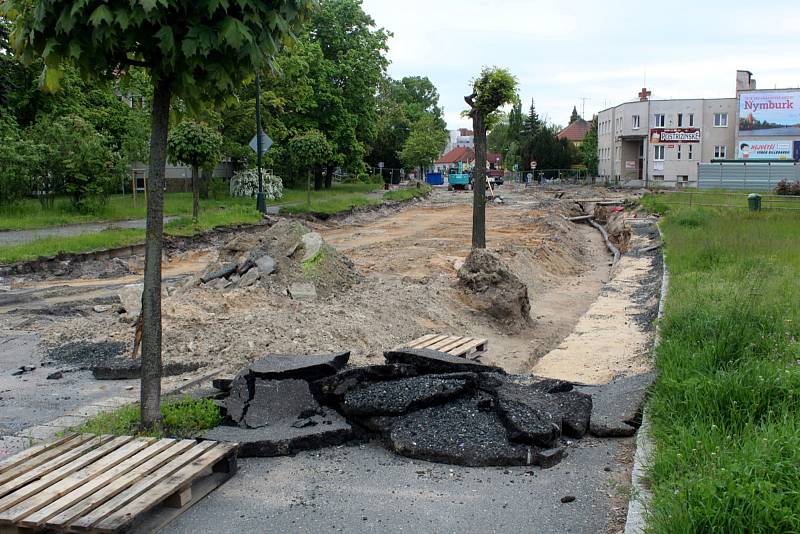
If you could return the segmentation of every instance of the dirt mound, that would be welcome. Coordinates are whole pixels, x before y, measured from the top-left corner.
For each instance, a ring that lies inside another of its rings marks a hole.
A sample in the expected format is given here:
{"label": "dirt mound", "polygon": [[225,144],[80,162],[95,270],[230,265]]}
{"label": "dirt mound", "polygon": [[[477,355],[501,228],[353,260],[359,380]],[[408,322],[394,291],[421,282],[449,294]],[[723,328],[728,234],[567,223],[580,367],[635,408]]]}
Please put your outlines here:
{"label": "dirt mound", "polygon": [[291,220],[281,220],[265,232],[257,234],[239,234],[222,246],[217,261],[209,265],[200,280],[204,284],[210,284],[217,289],[226,289],[230,287],[249,287],[259,282],[262,286],[279,292],[288,291],[292,294],[297,292],[291,288],[315,286],[310,293],[326,297],[359,282],[360,277],[349,259],[325,243],[321,236],[300,222]]}
{"label": "dirt mound", "polygon": [[509,330],[518,331],[529,324],[531,307],[528,295],[528,288],[498,257],[484,249],[473,249],[458,272],[460,283],[468,292],[468,299],[474,307],[485,312],[494,318]]}
{"label": "dirt mound", "polygon": [[625,213],[621,208],[608,206],[596,205],[594,212],[594,216],[596,221],[604,225],[609,235],[609,240],[618,247],[621,253],[627,252],[632,234],[630,226],[625,223]]}

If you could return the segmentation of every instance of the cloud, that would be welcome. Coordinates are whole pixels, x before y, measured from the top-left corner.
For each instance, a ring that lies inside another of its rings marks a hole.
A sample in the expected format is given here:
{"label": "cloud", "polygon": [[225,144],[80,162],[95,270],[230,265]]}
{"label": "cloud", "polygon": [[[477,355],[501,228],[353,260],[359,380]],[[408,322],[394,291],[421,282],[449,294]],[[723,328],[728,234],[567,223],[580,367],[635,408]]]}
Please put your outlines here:
{"label": "cloud", "polygon": [[384,0],[364,0],[364,9],[374,17],[377,24],[395,33],[390,43],[390,76],[427,75],[438,88],[450,127],[469,126],[469,119],[460,118],[470,81],[485,64],[506,67],[519,78],[521,97],[526,104],[535,97],[538,112],[558,123],[565,123],[574,105],[580,110],[586,97],[586,116],[613,105],[634,99],[645,81],[656,98],[692,98],[733,97],[735,70],[751,69],[762,88],[800,86],[795,56],[797,29],[800,25],[793,0],[771,0],[769,13],[783,13],[780,17],[766,18],[751,26],[753,5],[721,0],[674,0],[669,4],[649,4],[636,0],[575,0],[568,2],[517,0],[407,0],[401,4]]}

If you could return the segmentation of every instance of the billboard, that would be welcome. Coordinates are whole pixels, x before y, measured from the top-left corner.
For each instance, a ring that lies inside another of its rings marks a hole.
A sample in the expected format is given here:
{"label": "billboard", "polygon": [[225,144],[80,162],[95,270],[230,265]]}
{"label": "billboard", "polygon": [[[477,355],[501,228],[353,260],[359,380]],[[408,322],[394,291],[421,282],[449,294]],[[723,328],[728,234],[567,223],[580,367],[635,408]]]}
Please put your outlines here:
{"label": "billboard", "polygon": [[800,161],[800,141],[794,141],[794,157],[795,161]]}
{"label": "billboard", "polygon": [[800,135],[800,90],[785,90],[783,91],[757,92],[744,92],[739,94],[739,134],[755,137],[768,136],[791,136]]}
{"label": "billboard", "polygon": [[698,128],[675,128],[671,129],[663,128],[654,128],[650,130],[650,144],[675,143],[699,143],[701,140],[701,130]]}
{"label": "billboard", "polygon": [[761,160],[782,160],[791,161],[795,159],[794,154],[794,142],[790,140],[740,139],[737,143],[737,159],[748,161]]}

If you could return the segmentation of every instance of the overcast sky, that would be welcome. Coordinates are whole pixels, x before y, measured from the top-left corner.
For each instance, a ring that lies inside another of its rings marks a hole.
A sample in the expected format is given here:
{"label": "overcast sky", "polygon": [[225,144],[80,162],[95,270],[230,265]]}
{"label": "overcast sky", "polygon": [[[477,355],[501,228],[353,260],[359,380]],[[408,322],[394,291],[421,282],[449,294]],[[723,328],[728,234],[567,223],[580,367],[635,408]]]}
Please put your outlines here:
{"label": "overcast sky", "polygon": [[751,70],[761,88],[800,87],[800,7],[797,0],[741,1],[704,0],[657,2],[622,0],[564,0],[560,1],[506,0],[363,0],[364,8],[380,25],[395,34],[390,41],[390,75],[395,78],[413,75],[428,76],[439,90],[449,128],[471,125],[459,115],[466,106],[462,97],[470,92],[470,81],[485,64],[508,68],[519,80],[524,109],[534,97],[538,112],[557,124],[566,125],[574,104],[581,113],[584,97],[586,118],[607,107],[635,99],[645,80],[654,98],[717,98],[734,96],[736,69]]}

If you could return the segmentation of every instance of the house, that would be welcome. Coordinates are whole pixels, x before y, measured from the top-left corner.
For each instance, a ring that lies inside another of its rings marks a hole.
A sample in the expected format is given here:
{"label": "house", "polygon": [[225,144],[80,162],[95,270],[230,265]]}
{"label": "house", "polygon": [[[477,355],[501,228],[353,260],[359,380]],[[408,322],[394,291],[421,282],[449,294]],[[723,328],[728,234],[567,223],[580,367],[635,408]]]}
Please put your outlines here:
{"label": "house", "polygon": [[[463,163],[463,169],[469,169],[474,166],[475,158],[475,151],[471,148],[463,147],[459,147],[449,151],[434,163],[434,172],[447,172],[448,169],[458,167],[459,163]],[[487,168],[491,170],[498,168],[502,165],[502,155],[498,153],[487,152]]]}
{"label": "house", "polygon": [[456,130],[450,130],[448,143],[445,148],[444,153],[445,154],[457,148],[470,148],[474,149],[474,132],[466,128],[461,128]]}
{"label": "house", "polygon": [[577,147],[579,147],[590,129],[590,123],[580,117],[562,130],[555,136],[559,139],[566,139],[573,143]]}

